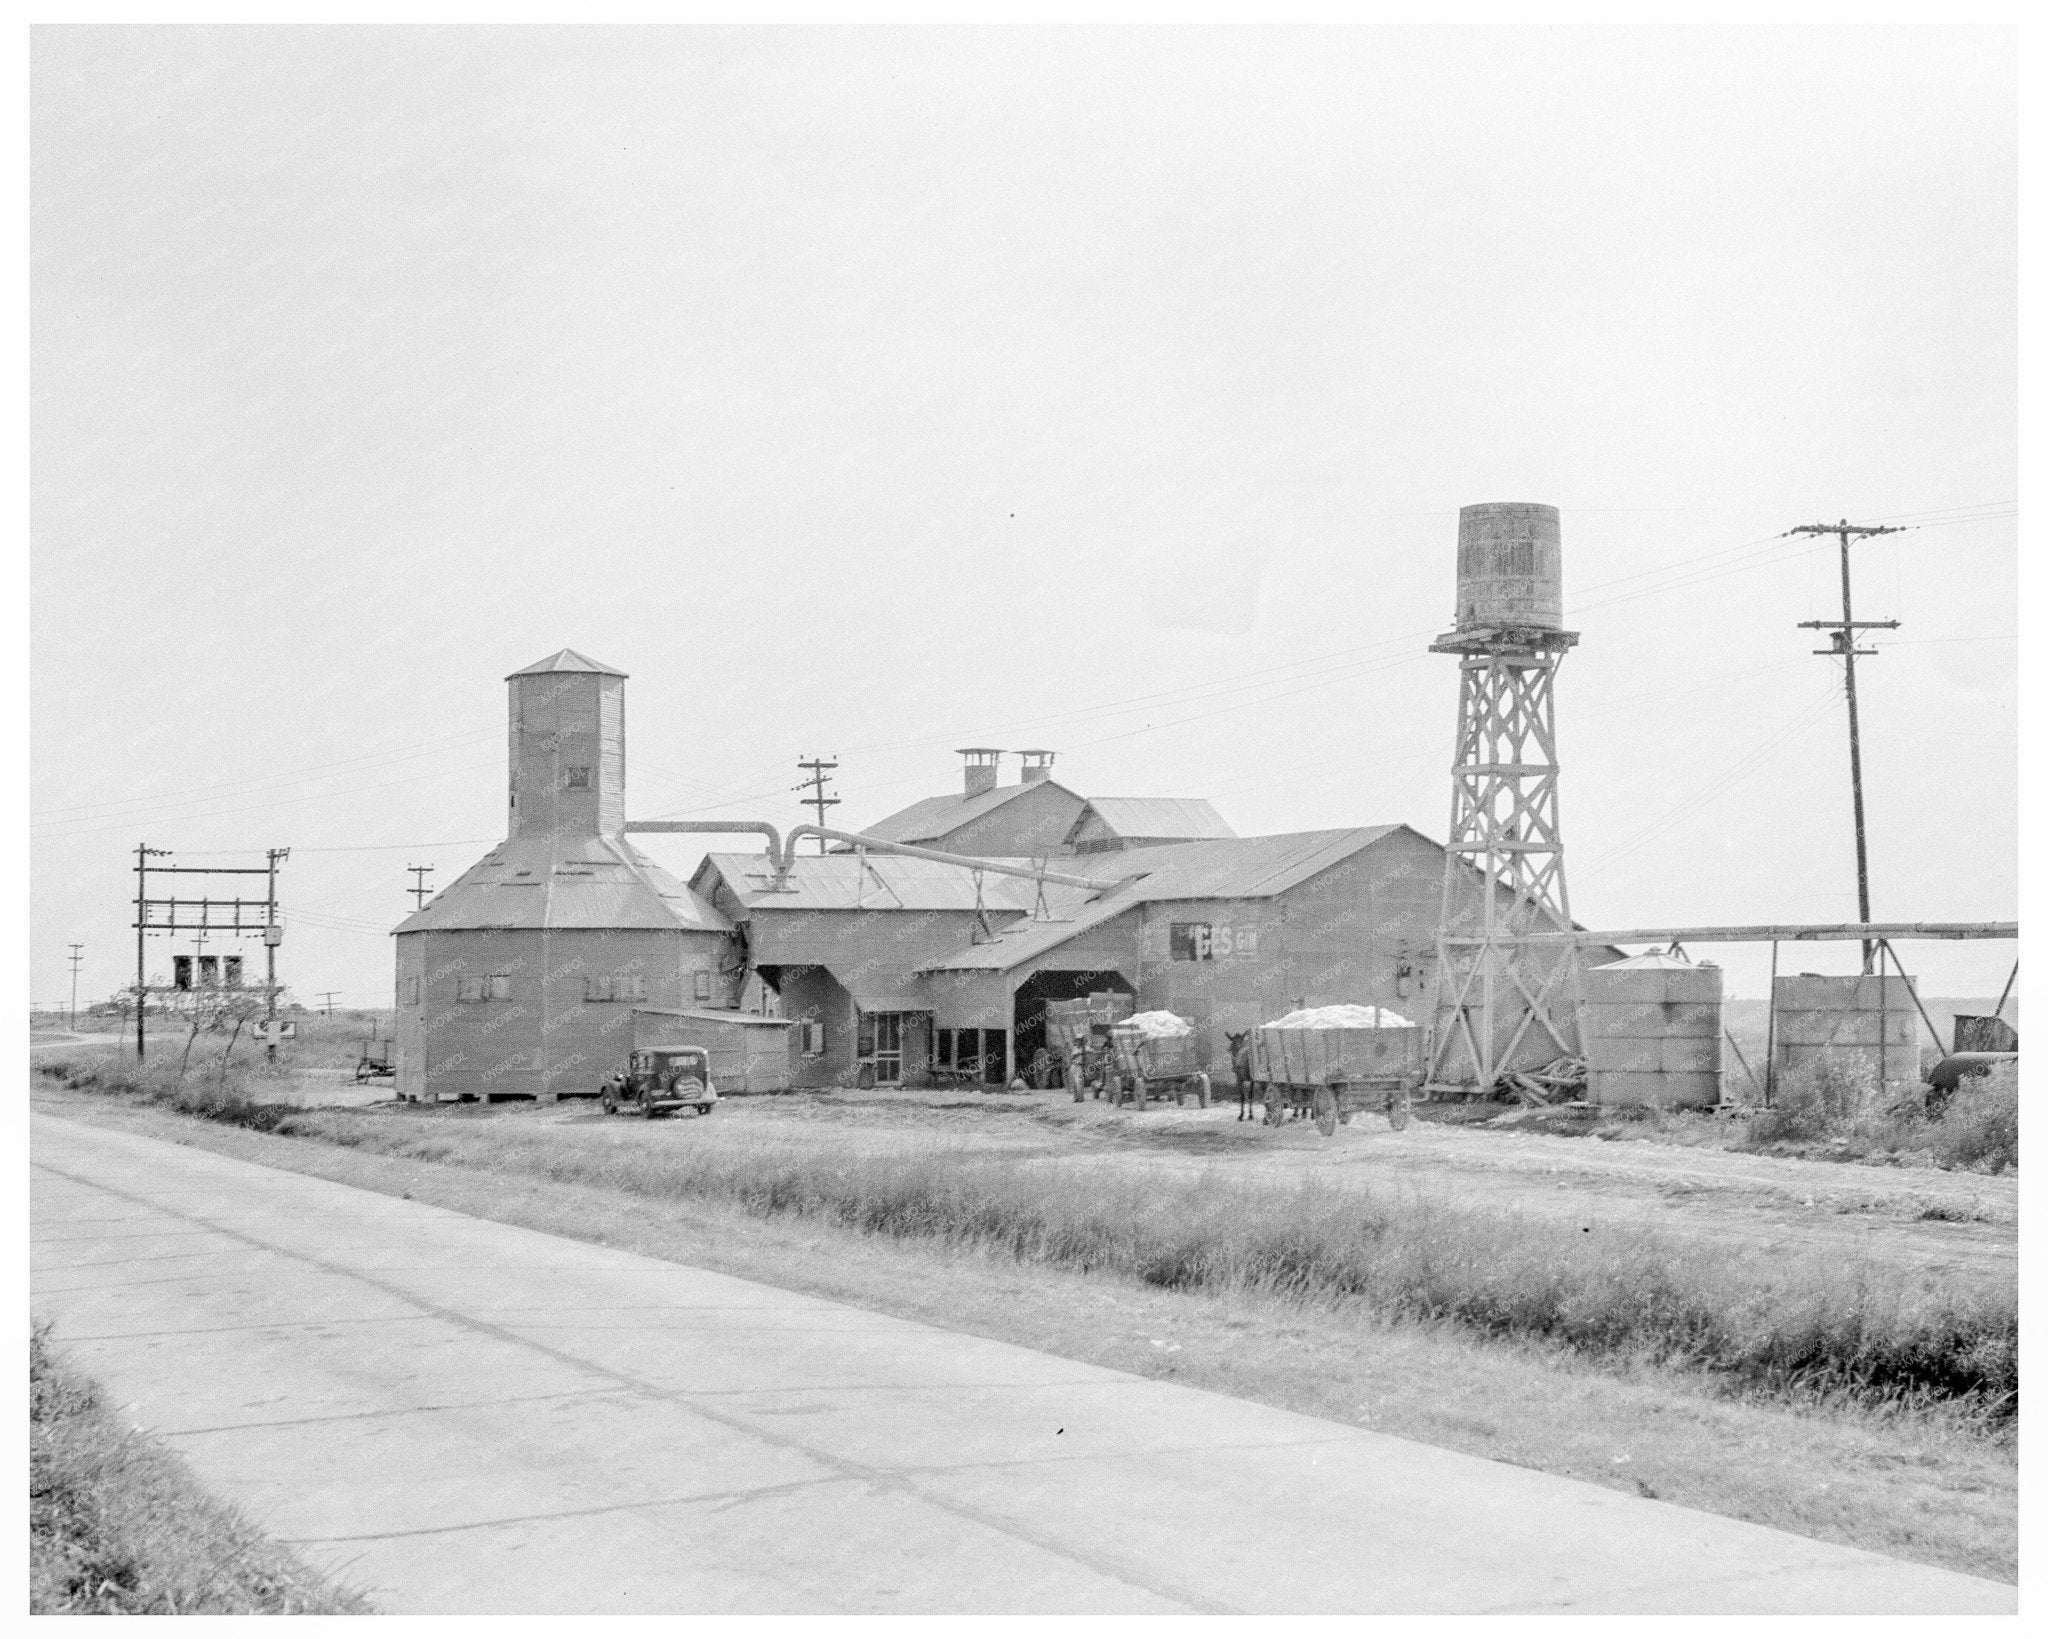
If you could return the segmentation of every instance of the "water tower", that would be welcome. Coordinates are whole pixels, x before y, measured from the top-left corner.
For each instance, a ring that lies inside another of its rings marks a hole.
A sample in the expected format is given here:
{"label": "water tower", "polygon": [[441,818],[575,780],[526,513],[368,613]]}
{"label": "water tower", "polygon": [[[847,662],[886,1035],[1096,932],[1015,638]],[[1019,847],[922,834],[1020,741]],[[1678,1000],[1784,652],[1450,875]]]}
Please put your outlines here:
{"label": "water tower", "polygon": [[1430,651],[1457,655],[1461,669],[1457,744],[1441,915],[1432,1085],[1445,1089],[1488,1090],[1506,1073],[1534,1068],[1579,1051],[1577,957],[1569,944],[1531,944],[1527,935],[1570,928],[1559,824],[1553,687],[1557,667],[1579,634],[1563,630],[1560,513],[1551,505],[1487,502],[1460,509],[1455,627],[1432,643]]}

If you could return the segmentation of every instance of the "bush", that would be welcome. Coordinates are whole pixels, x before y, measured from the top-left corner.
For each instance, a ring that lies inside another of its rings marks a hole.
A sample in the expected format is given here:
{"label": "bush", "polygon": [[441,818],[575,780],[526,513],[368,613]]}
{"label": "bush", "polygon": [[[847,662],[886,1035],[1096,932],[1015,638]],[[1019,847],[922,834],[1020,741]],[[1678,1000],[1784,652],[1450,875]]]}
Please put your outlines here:
{"label": "bush", "polygon": [[266,1076],[253,1067],[210,1061],[182,1067],[177,1057],[169,1054],[140,1063],[115,1054],[84,1061],[45,1062],[38,1067],[72,1089],[125,1096],[199,1117],[271,1132],[297,1111],[295,1104],[262,1097],[263,1093],[283,1090],[278,1078]]}
{"label": "bush", "polygon": [[1936,1121],[1928,1124],[1929,1145],[1940,1164],[1994,1172],[2018,1165],[2018,1077],[2016,1065],[2005,1062],[1984,1076],[1964,1078]]}
{"label": "bush", "polygon": [[1863,1066],[1823,1056],[1789,1071],[1779,1079],[1771,1108],[1752,1119],[1751,1137],[1762,1142],[1817,1139],[1833,1135],[1869,1117],[1879,1105],[1875,1076]]}

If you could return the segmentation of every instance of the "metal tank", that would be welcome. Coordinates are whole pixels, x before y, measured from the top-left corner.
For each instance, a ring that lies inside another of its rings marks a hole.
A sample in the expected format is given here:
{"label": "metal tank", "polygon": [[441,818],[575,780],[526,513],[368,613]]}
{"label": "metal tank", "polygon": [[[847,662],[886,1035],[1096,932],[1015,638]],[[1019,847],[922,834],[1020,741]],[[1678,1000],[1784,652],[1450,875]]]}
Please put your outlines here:
{"label": "metal tank", "polygon": [[1563,621],[1560,514],[1556,507],[1541,504],[1500,502],[1464,506],[1459,515],[1456,624],[1460,631],[1506,627],[1560,629]]}
{"label": "metal tank", "polygon": [[1818,1059],[1829,1059],[1862,1070],[1894,1091],[1914,1085],[1920,1080],[1916,1008],[1912,978],[1900,975],[1804,975],[1779,976],[1774,987],[1773,1062],[1777,1079]]}
{"label": "metal tank", "polygon": [[1662,1109],[1709,1108],[1721,1102],[1723,1067],[1723,975],[1719,966],[1653,953],[1595,967],[1584,973],[1584,1045],[1590,1100],[1602,1106],[1647,1105]]}

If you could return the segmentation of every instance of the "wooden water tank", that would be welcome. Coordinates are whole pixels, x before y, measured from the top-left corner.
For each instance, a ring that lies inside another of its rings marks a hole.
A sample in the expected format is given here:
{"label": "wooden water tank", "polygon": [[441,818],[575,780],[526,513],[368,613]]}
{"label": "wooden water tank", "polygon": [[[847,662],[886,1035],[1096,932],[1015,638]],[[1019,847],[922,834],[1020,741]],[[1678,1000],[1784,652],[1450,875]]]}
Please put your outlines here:
{"label": "wooden water tank", "polygon": [[1606,1106],[1645,1105],[1667,1109],[1712,1107],[1722,1100],[1723,976],[1719,967],[1654,953],[1596,967],[1585,973],[1584,1042],[1590,1100]]}
{"label": "wooden water tank", "polygon": [[1456,621],[1458,629],[1529,628],[1560,629],[1563,621],[1560,515],[1556,507],[1541,504],[1504,502],[1463,506],[1459,518]]}

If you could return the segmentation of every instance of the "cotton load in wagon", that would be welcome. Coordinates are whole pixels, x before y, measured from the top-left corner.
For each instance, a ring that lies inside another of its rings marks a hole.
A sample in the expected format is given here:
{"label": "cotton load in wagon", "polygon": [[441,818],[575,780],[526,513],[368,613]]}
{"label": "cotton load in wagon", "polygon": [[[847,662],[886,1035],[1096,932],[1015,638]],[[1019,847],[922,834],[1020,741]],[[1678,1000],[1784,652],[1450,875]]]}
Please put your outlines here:
{"label": "cotton load in wagon", "polygon": [[1327,1029],[1362,1028],[1410,1028],[1414,1022],[1386,1008],[1356,1004],[1337,1004],[1323,1007],[1299,1009],[1268,1023],[1267,1028],[1304,1028]]}
{"label": "cotton load in wagon", "polygon": [[1116,1024],[1115,1029],[1133,1029],[1149,1038],[1186,1036],[1193,1032],[1189,1022],[1168,1011],[1152,1011],[1132,1015]]}

